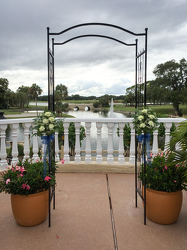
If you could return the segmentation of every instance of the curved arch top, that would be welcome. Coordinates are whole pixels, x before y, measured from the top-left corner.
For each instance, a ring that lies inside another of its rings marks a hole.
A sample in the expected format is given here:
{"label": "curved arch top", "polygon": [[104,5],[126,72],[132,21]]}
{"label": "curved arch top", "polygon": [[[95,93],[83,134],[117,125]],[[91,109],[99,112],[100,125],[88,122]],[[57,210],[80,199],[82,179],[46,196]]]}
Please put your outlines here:
{"label": "curved arch top", "polygon": [[105,38],[116,41],[117,42],[127,46],[136,46],[136,43],[130,44],[128,44],[117,39],[112,37],[101,35],[92,34],[88,34],[86,35],[82,35],[71,38],[63,42],[59,43],[54,43],[54,45],[63,45],[73,40],[85,37],[98,37]]}
{"label": "curved arch top", "polygon": [[[96,22],[92,23],[84,23],[72,26],[60,32],[56,33],[52,32],[51,34],[49,31],[49,35],[60,35],[69,31],[70,30],[80,27],[85,26],[94,26],[92,25],[105,26],[112,27],[123,31],[135,36],[145,36],[146,34],[146,30],[148,30],[148,28],[145,28],[145,33],[135,33],[129,30],[125,29],[122,27],[116,25],[105,23],[99,23]],[[49,26],[47,29],[49,30]]]}

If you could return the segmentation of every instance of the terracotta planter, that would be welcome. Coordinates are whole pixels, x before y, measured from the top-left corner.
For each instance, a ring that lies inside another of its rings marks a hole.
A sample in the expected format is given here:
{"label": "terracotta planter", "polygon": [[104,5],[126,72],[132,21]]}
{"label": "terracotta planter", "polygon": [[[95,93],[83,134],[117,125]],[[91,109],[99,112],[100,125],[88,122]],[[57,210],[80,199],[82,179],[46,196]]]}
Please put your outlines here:
{"label": "terracotta planter", "polygon": [[27,196],[23,195],[15,195],[11,194],[11,202],[13,214],[16,221],[19,225],[24,226],[34,226],[39,224],[43,222],[46,218],[48,214],[48,209],[49,191],[47,190],[36,194],[32,194]]}
{"label": "terracotta planter", "polygon": [[182,191],[180,190],[175,192],[171,192],[171,193],[161,191],[157,191],[150,189],[146,189],[146,214],[147,218],[156,223],[161,224],[171,224],[175,222],[178,218],[181,210],[182,204]]}

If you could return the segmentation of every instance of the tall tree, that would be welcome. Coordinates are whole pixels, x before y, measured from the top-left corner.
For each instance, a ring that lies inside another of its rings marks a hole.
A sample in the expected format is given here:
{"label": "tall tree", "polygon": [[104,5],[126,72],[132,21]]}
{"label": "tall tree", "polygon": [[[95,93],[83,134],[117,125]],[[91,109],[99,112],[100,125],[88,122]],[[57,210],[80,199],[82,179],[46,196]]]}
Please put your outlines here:
{"label": "tall tree", "polygon": [[6,108],[7,106],[5,98],[5,94],[8,89],[9,81],[5,78],[0,78],[0,108]]}
{"label": "tall tree", "polygon": [[23,85],[19,87],[16,92],[17,92],[16,95],[16,96],[19,101],[19,106],[23,108],[25,104],[26,105],[27,105],[28,108],[29,102],[29,91],[30,87],[28,86],[23,86]]}
{"label": "tall tree", "polygon": [[167,61],[166,63],[162,64],[158,64],[155,68],[153,72],[155,74],[156,78],[155,80],[161,88],[165,88],[167,90],[168,100],[172,102],[175,109],[177,111],[179,110],[179,106],[180,102],[185,102],[186,100],[186,92],[183,90],[186,90],[187,84],[187,62],[183,57],[178,64],[175,60]]}
{"label": "tall tree", "polygon": [[33,84],[32,85],[29,89],[28,93],[32,96],[36,103],[36,104],[37,116],[38,114],[37,103],[37,99],[39,95],[42,95],[40,94],[44,91],[35,83]]}
{"label": "tall tree", "polygon": [[66,108],[64,104],[62,104],[62,101],[65,100],[65,99],[68,95],[68,91],[66,86],[61,84],[56,86],[55,95],[55,108],[58,115],[61,114],[62,117],[62,112],[65,111]]}

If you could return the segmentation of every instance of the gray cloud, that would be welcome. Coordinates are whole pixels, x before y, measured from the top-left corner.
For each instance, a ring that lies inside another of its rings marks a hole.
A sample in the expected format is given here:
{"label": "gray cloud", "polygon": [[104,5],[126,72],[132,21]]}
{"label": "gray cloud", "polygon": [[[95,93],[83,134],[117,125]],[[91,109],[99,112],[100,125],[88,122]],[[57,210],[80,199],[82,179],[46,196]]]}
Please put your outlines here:
{"label": "gray cloud", "polygon": [[[1,32],[0,47],[0,76],[8,79],[10,83],[9,88],[15,91],[20,85],[30,86],[33,82],[39,84],[44,90],[43,94],[47,94],[47,47],[46,49],[47,32],[46,28],[49,27],[51,32],[58,32],[69,27],[80,23],[91,22],[105,22],[121,26],[136,33],[143,33],[146,27],[148,28],[148,81],[154,78],[152,71],[157,64],[173,59],[178,60],[185,56],[187,40],[187,25],[186,14],[187,4],[186,0],[133,0],[129,1],[119,0],[111,1],[97,0],[93,1],[83,0],[44,0],[36,1],[14,0],[4,1],[0,0],[0,28]],[[121,93],[130,85],[134,84],[134,59],[135,57],[134,48],[127,47],[109,40],[96,38],[85,38],[75,40],[68,44],[55,47],[55,80],[56,84],[61,82],[68,85],[69,93],[82,93],[85,95],[91,94],[96,95]],[[90,26],[73,30],[62,37],[55,37],[55,41],[61,41],[61,39],[67,39],[75,35],[81,35],[89,33],[106,35],[115,37],[129,43],[134,43],[136,37],[108,27]],[[144,39],[138,36],[139,42],[139,51],[144,47]],[[121,81],[118,79],[126,79]]]}

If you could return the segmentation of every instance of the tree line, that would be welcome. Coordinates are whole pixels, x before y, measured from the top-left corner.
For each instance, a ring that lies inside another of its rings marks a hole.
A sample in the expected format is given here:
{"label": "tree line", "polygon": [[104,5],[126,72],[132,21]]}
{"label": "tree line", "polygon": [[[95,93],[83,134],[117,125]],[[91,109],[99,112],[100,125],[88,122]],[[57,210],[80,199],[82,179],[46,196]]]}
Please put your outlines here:
{"label": "tree line", "polygon": [[[148,81],[147,84],[147,96],[146,94],[147,103],[151,103],[155,105],[161,105],[167,103],[172,103],[175,110],[179,113],[179,104],[182,103],[183,104],[187,102],[187,62],[185,58],[183,58],[178,62],[172,60],[159,64],[154,68],[153,72],[155,76],[155,80]],[[8,109],[11,107],[16,107],[21,108],[28,107],[30,101],[35,101],[37,107],[37,101],[48,101],[48,95],[42,96],[41,95],[43,91],[35,82],[31,87],[26,86],[22,86],[17,89],[15,93],[8,88],[9,83],[7,79],[3,78],[0,78],[0,109]],[[126,89],[126,94],[117,96],[113,95],[104,95],[99,97],[93,96],[95,95],[85,97],[77,94],[69,96],[67,87],[62,84],[58,84],[55,89],[55,108],[57,113],[62,115],[62,112],[66,110],[67,106],[64,102],[66,100],[95,100],[94,105],[96,107],[109,107],[109,103],[112,97],[114,101],[123,100],[123,104],[133,106],[135,103],[135,85],[132,86]],[[143,88],[144,83],[137,86],[137,88],[139,93],[138,98],[141,99],[143,94],[140,92]]]}
{"label": "tree line", "polygon": [[[149,81],[147,83],[146,93],[147,92],[146,98],[148,103],[157,104],[161,105],[167,103],[172,103],[175,110],[179,112],[179,104],[183,104],[187,103],[187,62],[185,58],[183,58],[178,62],[174,61],[176,60],[171,60],[161,64],[159,64],[154,68],[153,72],[155,76],[155,80]],[[135,85],[126,89],[126,95],[123,102],[127,105],[134,105],[135,101]],[[139,89],[143,89],[143,84],[138,86]],[[141,92],[139,97],[141,99]]]}

